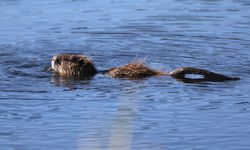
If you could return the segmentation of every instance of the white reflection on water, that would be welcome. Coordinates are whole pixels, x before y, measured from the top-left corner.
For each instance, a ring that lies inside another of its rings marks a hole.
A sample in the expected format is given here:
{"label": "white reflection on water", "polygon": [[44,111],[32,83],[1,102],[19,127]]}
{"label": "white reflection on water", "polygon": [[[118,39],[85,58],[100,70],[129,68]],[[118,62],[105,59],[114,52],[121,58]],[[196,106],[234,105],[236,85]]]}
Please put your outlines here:
{"label": "white reflection on water", "polygon": [[109,148],[107,149],[111,150],[130,150],[131,148],[132,141],[133,135],[132,130],[133,132],[133,121],[135,117],[138,110],[137,109],[137,103],[136,99],[132,97],[134,95],[127,95],[130,97],[125,97],[123,98],[125,99],[121,100],[120,105],[118,109],[117,115],[112,126],[112,128],[110,136]]}
{"label": "white reflection on water", "polygon": [[[132,149],[133,133],[133,122],[138,112],[138,105],[136,97],[136,93],[140,92],[140,88],[128,87],[130,88],[125,88],[123,92],[122,90],[121,96],[118,100],[119,100],[117,110],[114,118],[112,122],[111,120],[111,127],[108,132],[109,136],[107,137],[110,137],[104,141],[108,142],[104,144],[102,140],[98,134],[93,134],[93,136],[91,137],[87,137],[88,139],[91,138],[92,140],[86,143],[84,137],[87,133],[82,133],[82,138],[78,140],[79,150],[85,150],[86,148],[89,150],[101,150],[104,148],[102,147],[107,147],[107,150],[128,150]],[[92,131],[88,131],[90,135]],[[96,130],[92,132],[96,133]]]}

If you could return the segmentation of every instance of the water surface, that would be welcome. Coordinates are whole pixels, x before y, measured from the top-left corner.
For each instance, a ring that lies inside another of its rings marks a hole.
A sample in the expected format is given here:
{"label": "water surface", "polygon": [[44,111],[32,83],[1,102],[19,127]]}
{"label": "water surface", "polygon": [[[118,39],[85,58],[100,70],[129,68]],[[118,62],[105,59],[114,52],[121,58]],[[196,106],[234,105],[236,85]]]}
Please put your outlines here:
{"label": "water surface", "polygon": [[[250,95],[250,68],[250,37],[250,2],[243,0],[117,0],[45,0],[41,1],[23,0],[0,0],[0,126],[0,150],[26,150],[43,149],[64,150],[118,149],[126,150],[130,149],[143,150],[219,150],[223,149],[232,150],[248,150],[250,146]],[[100,70],[125,64],[137,58],[144,59],[151,67],[165,71],[169,71],[179,67],[189,66],[202,68],[232,76],[238,76],[243,80],[218,83],[207,82],[194,84],[181,82],[169,77],[154,77],[142,80],[115,79],[100,74],[88,80],[55,77],[43,69],[50,65],[50,60],[53,55],[66,52],[86,54],[91,57],[96,66]]]}

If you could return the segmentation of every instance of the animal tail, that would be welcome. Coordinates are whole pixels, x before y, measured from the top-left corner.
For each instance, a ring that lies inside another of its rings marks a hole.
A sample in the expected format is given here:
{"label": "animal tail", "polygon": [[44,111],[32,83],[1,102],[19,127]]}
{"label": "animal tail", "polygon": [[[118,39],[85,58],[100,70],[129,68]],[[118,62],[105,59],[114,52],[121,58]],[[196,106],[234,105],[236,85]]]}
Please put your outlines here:
{"label": "animal tail", "polygon": [[201,75],[204,77],[202,78],[197,80],[202,81],[206,81],[221,82],[229,80],[240,80],[240,78],[236,77],[231,77],[227,76],[217,73],[202,69],[190,67],[185,67],[183,68],[179,68],[170,72],[169,75],[174,78],[178,79],[189,80],[195,80],[197,79],[191,79],[186,77],[187,74],[194,74]]}

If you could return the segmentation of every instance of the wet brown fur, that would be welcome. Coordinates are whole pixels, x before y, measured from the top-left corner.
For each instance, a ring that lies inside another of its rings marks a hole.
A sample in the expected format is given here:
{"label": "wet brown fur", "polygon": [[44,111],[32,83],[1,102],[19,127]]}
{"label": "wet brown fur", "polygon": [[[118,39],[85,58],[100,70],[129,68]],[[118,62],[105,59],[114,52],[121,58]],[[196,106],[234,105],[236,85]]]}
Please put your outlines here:
{"label": "wet brown fur", "polygon": [[[235,78],[212,72],[207,70],[189,67],[179,68],[168,73],[157,70],[152,69],[146,65],[141,61],[135,61],[126,65],[109,69],[110,70],[108,70],[102,72],[114,78],[126,78],[133,79],[144,78],[154,76],[159,76],[168,75],[174,78],[183,80],[184,81],[194,82],[199,81],[210,81],[219,82],[229,80],[239,80],[239,78]],[[87,77],[91,77],[98,73],[98,72],[95,67],[91,60],[87,56],[78,54],[59,54],[61,55],[57,55],[52,58],[51,67],[52,71],[62,76]],[[193,79],[185,78],[186,74],[196,74],[201,75],[204,77],[200,79]]]}
{"label": "wet brown fur", "polygon": [[144,78],[154,76],[166,75],[166,73],[156,70],[154,70],[150,68],[142,62],[138,61],[134,61],[136,62],[132,62],[126,65],[110,69],[111,70],[108,70],[107,74],[112,77],[117,78],[132,78],[130,79],[137,78]]}
{"label": "wet brown fur", "polygon": [[87,56],[78,54],[59,54],[61,55],[54,56],[52,59],[52,70],[56,73],[62,76],[67,76],[84,77],[89,77],[94,76],[97,72],[97,71],[91,60]]}

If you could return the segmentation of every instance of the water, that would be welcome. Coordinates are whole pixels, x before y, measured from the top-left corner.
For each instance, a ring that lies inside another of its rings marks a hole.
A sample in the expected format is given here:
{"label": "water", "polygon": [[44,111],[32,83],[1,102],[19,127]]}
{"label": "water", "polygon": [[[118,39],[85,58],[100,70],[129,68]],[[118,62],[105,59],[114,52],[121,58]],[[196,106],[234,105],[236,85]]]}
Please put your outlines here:
{"label": "water", "polygon": [[[249,97],[250,89],[249,67],[250,63],[250,29],[250,2],[246,0],[129,0],[52,0],[35,1],[31,0],[0,0],[0,150],[32,150],[36,149],[71,150],[90,150],[95,149],[126,150],[130,149],[141,150],[219,150],[223,149],[232,150],[250,150],[250,101]],[[66,52],[75,53],[82,53],[92,57],[93,61],[99,70],[125,64],[134,59],[144,59],[153,68],[169,71],[179,67],[189,66],[202,68],[232,76],[239,76],[243,80],[218,83],[207,82],[194,84],[188,83],[183,83],[169,77],[154,77],[142,80],[115,79],[100,74],[88,80],[80,80],[55,77],[43,70],[50,65],[51,56]]]}

